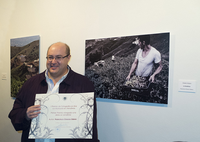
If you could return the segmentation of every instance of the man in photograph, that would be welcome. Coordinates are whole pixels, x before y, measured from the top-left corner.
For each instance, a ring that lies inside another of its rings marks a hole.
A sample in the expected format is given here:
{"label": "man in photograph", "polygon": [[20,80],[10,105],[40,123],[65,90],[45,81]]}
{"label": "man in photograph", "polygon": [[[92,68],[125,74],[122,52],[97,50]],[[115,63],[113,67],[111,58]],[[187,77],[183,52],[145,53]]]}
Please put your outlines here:
{"label": "man in photograph", "polygon": [[[150,45],[150,35],[141,35],[143,36],[138,36],[138,46],[140,47],[137,52],[136,55],[135,59],[132,65],[129,73],[126,79],[129,80],[133,71],[135,70],[135,75],[141,77],[145,77],[149,78],[149,81],[154,82],[155,78],[155,75],[159,73],[162,69],[161,55],[159,51]],[[154,64],[158,64],[158,66],[152,74]]]}

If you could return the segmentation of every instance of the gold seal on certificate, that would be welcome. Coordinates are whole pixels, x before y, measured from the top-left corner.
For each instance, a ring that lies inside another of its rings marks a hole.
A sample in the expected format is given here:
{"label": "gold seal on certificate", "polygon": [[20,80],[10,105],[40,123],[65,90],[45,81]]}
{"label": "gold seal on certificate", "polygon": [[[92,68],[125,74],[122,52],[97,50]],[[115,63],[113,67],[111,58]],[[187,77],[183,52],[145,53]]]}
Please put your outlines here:
{"label": "gold seal on certificate", "polygon": [[94,97],[94,92],[91,92],[87,93],[82,93],[60,94],[36,94],[35,105],[41,105],[41,113],[36,118],[32,119],[31,126],[29,133],[29,139],[36,139],[41,138],[39,139],[56,138],[85,138],[89,139],[92,138],[93,121]]}

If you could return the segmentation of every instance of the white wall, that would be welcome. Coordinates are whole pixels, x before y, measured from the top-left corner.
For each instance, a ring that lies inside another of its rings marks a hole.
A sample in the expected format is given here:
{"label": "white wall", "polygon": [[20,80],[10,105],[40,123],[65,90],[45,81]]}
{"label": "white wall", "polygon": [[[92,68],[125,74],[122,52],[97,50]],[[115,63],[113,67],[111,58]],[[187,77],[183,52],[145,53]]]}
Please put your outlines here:
{"label": "white wall", "polygon": [[[97,38],[121,36],[128,36],[141,34],[167,32],[171,32],[170,51],[170,76],[169,103],[167,107],[143,105],[132,104],[112,103],[98,101],[98,127],[99,139],[103,142],[169,142],[181,140],[191,142],[200,142],[200,133],[200,95],[199,90],[200,86],[199,82],[200,78],[199,72],[200,30],[200,0],[140,0],[136,1],[132,0],[55,0],[0,0],[0,95],[1,96],[0,103],[0,142],[20,141],[20,133],[15,131],[10,122],[7,116],[12,107],[13,100],[10,96],[10,39],[15,38],[36,35],[40,35],[41,39],[40,46],[40,67],[42,72],[45,68],[45,63],[46,51],[49,45],[58,41],[66,42],[71,47],[72,53],[72,58],[70,62],[72,69],[84,75],[85,39]],[[192,80],[197,80],[197,89],[196,93],[188,93],[178,92],[178,83],[179,79]],[[8,80],[1,80],[2,73],[7,73]]]}

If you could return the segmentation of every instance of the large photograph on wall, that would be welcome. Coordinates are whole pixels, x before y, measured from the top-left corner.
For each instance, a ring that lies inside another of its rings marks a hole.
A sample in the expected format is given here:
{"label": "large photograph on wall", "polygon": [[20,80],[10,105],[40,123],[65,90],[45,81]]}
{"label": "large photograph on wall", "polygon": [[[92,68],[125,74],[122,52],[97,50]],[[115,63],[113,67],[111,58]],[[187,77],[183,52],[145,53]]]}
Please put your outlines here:
{"label": "large photograph on wall", "polygon": [[109,99],[131,101],[154,103],[164,104],[168,104],[168,91],[169,69],[169,45],[170,33],[155,33],[157,34],[136,35],[132,36],[114,37],[109,38],[89,39],[85,41],[86,45],[85,50],[86,50],[85,63],[85,75],[94,83],[95,91],[96,98]]}
{"label": "large photograph on wall", "polygon": [[11,97],[16,97],[17,94],[19,90],[26,81],[27,80],[33,76],[39,73],[39,43],[40,37],[38,36],[28,36],[30,37],[15,38],[11,39],[10,42],[10,49],[11,53],[10,57],[11,67]]}

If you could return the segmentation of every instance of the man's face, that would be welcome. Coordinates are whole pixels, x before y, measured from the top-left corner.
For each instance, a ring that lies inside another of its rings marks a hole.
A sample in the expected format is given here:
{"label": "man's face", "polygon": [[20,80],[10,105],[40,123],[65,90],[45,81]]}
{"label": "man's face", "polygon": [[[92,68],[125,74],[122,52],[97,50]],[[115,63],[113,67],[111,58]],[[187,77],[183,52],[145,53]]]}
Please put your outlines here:
{"label": "man's face", "polygon": [[[62,43],[56,43],[52,45],[49,49],[47,55],[47,57],[53,57],[53,60],[51,61],[47,60],[46,64],[47,70],[48,68],[48,73],[49,77],[52,77],[56,79],[57,78],[61,77],[67,73],[68,71],[67,66],[71,56],[69,55],[68,57],[62,58],[63,57],[67,55],[66,52],[66,48],[64,44]],[[58,61],[54,58],[56,57],[61,57],[61,59],[62,60]]]}
{"label": "man's face", "polygon": [[145,41],[141,41],[139,38],[139,44],[138,44],[141,49],[143,50],[145,47]]}

